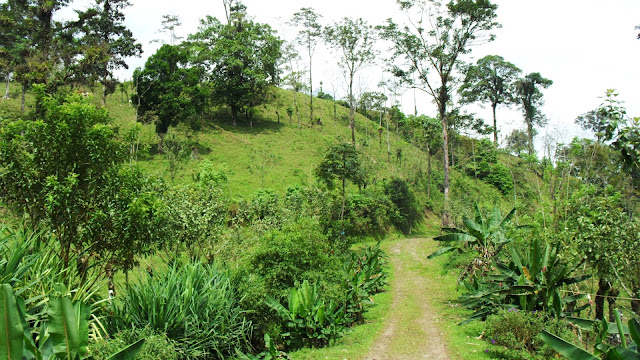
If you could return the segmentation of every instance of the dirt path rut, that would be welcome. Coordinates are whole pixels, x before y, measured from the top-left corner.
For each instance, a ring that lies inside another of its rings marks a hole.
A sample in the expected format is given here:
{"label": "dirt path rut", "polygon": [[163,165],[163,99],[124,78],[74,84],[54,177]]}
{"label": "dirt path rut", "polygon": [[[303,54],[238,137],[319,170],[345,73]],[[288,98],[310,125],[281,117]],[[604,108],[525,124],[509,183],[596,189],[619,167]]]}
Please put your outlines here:
{"label": "dirt path rut", "polygon": [[430,281],[425,272],[426,266],[434,266],[427,259],[433,240],[420,238],[409,238],[390,243],[386,246],[391,265],[394,270],[394,277],[391,284],[391,290],[393,294],[393,303],[383,331],[375,342],[365,360],[416,360],[420,359],[439,360],[449,360],[444,334],[440,332],[437,325],[438,317],[431,305],[435,301],[430,291],[436,284]]}

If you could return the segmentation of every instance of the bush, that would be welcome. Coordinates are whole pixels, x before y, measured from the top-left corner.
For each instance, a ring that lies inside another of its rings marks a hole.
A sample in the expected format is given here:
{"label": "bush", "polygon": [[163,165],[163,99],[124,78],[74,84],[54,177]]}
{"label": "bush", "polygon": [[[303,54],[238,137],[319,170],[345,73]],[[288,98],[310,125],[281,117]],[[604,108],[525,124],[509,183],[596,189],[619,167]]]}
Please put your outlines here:
{"label": "bush", "polygon": [[250,201],[241,200],[238,206],[238,215],[237,220],[242,224],[251,224],[257,230],[262,231],[272,229],[280,225],[282,221],[281,206],[278,196],[275,192],[269,189],[259,189]]}
{"label": "bush", "polygon": [[169,207],[169,224],[174,243],[184,245],[192,257],[204,255],[210,259],[210,245],[220,237],[226,224],[229,202],[222,190],[216,188],[203,186],[189,187],[174,187],[166,192],[164,198]]}
{"label": "bush", "polygon": [[395,206],[396,211],[392,212],[391,220],[395,226],[405,234],[409,234],[416,218],[418,214],[416,208],[414,195],[406,181],[396,178],[390,182],[385,184],[384,189],[384,193],[388,196]]}
{"label": "bush", "polygon": [[333,251],[329,246],[326,236],[322,234],[319,224],[311,219],[302,219],[286,226],[279,230],[273,230],[262,237],[250,257],[249,264],[251,271],[261,277],[265,283],[268,294],[278,299],[284,298],[290,288],[297,286],[304,280],[315,282],[322,281],[324,285],[339,284],[339,270],[340,262],[337,255],[333,255]]}
{"label": "bush", "polygon": [[213,266],[196,262],[188,264],[173,263],[166,272],[158,273],[154,276],[149,275],[146,280],[130,285],[123,291],[124,297],[114,302],[115,324],[117,329],[148,327],[156,332],[165,332],[168,338],[176,342],[176,346],[186,359],[200,359],[223,358],[234,353],[236,348],[245,349],[249,347],[248,343],[251,327],[238,304],[238,295],[227,274],[218,270]]}
{"label": "bush", "polygon": [[311,285],[305,280],[298,289],[291,289],[287,301],[287,307],[283,306],[281,302],[271,297],[267,298],[266,302],[285,322],[286,333],[282,333],[288,347],[292,349],[296,349],[304,346],[321,347],[342,336],[346,322],[344,310],[333,301],[325,302],[318,291],[317,284]]}
{"label": "bush", "polygon": [[265,296],[270,296],[279,301],[286,299],[290,289],[298,286],[305,280],[318,284],[327,299],[340,300],[342,287],[341,264],[339,256],[334,254],[326,236],[322,234],[320,225],[314,219],[304,218],[282,227],[282,229],[272,230],[259,238],[254,249],[238,273],[238,282],[242,297],[241,306],[247,310],[249,318],[255,326],[254,342],[258,343],[262,341],[262,333],[279,334],[283,325],[276,315],[264,302]]}
{"label": "bush", "polygon": [[564,338],[575,339],[575,336],[563,321],[549,317],[543,312],[532,311],[532,312],[521,311],[515,308],[510,309],[498,311],[500,312],[487,318],[485,338],[493,344],[504,347],[506,349],[492,349],[505,359],[549,359],[555,357],[556,352],[545,344],[537,335],[544,329]]}
{"label": "bush", "polygon": [[513,188],[513,180],[510,173],[509,169],[503,164],[498,163],[490,166],[490,171],[484,181],[494,186],[500,190],[504,194],[510,192]]}
{"label": "bush", "polygon": [[149,328],[140,329],[134,328],[121,331],[116,334],[111,338],[102,339],[89,346],[90,355],[97,360],[106,360],[113,354],[122,349],[128,345],[141,339],[145,339],[145,343],[135,359],[140,360],[176,360],[180,359],[180,354],[177,345],[163,333],[156,333]]}
{"label": "bush", "polygon": [[379,243],[373,247],[368,246],[360,251],[350,253],[350,256],[346,259],[344,267],[344,274],[346,287],[345,291],[346,297],[346,305],[348,320],[353,323],[364,323],[364,314],[368,306],[374,305],[370,297],[382,291],[383,287],[387,285],[387,274],[385,268],[387,264],[387,256],[380,248],[380,243]]}

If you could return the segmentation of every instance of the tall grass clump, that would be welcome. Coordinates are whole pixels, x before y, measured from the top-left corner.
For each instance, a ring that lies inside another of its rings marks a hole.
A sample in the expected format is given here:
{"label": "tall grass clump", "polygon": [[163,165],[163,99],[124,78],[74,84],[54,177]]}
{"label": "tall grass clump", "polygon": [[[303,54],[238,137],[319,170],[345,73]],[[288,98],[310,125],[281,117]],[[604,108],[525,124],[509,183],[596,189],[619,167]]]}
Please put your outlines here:
{"label": "tall grass clump", "polygon": [[116,316],[115,326],[121,329],[133,327],[148,327],[159,333],[166,333],[167,337],[176,342],[177,348],[185,359],[225,359],[237,349],[248,349],[251,326],[238,304],[237,292],[227,273],[218,270],[215,266],[195,262],[188,264],[173,263],[166,272],[152,275],[126,287],[123,298],[114,303],[114,312]]}

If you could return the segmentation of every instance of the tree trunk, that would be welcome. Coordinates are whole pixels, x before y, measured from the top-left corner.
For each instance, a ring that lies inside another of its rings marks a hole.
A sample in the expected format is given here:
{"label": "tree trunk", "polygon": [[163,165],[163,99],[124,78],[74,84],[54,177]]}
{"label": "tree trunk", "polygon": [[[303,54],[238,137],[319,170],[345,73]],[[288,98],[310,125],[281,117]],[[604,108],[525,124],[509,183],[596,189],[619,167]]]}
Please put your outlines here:
{"label": "tree trunk", "polygon": [[495,104],[492,104],[493,119],[494,133],[494,144],[498,147],[497,123],[496,116],[496,110],[497,104],[493,103]]}
{"label": "tree trunk", "polygon": [[[449,208],[450,207],[449,200],[449,184],[450,180],[449,176],[449,147],[448,124],[448,119],[446,113],[446,101],[441,100],[439,104],[439,114],[441,119],[442,125],[443,151],[444,175],[443,188],[444,186],[444,202],[442,218],[442,222],[443,226],[447,227],[450,225]],[[446,89],[441,89],[441,98],[443,95],[443,90],[445,99],[446,97]]]}
{"label": "tree trunk", "polygon": [[[350,74],[349,93],[350,115],[350,125],[352,137],[352,143],[355,147],[355,112],[353,94],[353,80],[354,74],[352,73]],[[387,132],[388,130],[388,121],[387,123]]]}
{"label": "tree trunk", "polygon": [[10,98],[9,94],[10,86],[10,73],[8,72],[6,76],[6,82],[4,99],[8,99]]}
{"label": "tree trunk", "polygon": [[428,161],[427,180],[428,181],[427,194],[428,198],[431,199],[431,175],[432,171],[431,170],[431,153],[430,146],[427,146]]}
{"label": "tree trunk", "polygon": [[106,83],[106,79],[107,78],[103,79],[102,93],[101,98],[101,106],[104,107],[106,106],[106,98],[107,94]]}
{"label": "tree trunk", "polygon": [[602,279],[600,279],[598,285],[598,290],[596,295],[595,304],[595,316],[596,320],[600,320],[604,318],[604,305],[605,297],[610,290],[611,286],[609,282]]}
{"label": "tree trunk", "polygon": [[529,142],[529,155],[533,155],[534,153],[533,133],[533,127],[532,120],[527,120],[527,130]]}
{"label": "tree trunk", "polygon": [[22,88],[21,101],[21,115],[24,115],[25,108],[26,90],[26,84],[23,84]]}
{"label": "tree trunk", "polygon": [[387,149],[387,161],[390,162],[391,153],[390,149],[389,130],[389,117],[386,117],[386,131]]}
{"label": "tree trunk", "polygon": [[237,127],[237,121],[239,109],[237,107],[233,106],[231,107],[232,117],[232,121],[233,127]]}
{"label": "tree trunk", "polygon": [[633,311],[634,311],[636,315],[640,316],[640,284],[638,284],[634,286],[633,292],[633,296],[632,297],[636,300],[631,300],[631,307]]}
{"label": "tree trunk", "polygon": [[611,288],[607,297],[607,301],[609,306],[609,322],[615,322],[615,311],[617,311],[616,304],[617,297],[619,294],[619,290],[615,288]]}
{"label": "tree trunk", "polygon": [[313,103],[313,92],[312,71],[312,53],[310,48],[309,51],[309,62],[310,66],[309,69],[310,95],[310,122],[312,126],[314,122],[314,118],[313,116],[314,112]]}

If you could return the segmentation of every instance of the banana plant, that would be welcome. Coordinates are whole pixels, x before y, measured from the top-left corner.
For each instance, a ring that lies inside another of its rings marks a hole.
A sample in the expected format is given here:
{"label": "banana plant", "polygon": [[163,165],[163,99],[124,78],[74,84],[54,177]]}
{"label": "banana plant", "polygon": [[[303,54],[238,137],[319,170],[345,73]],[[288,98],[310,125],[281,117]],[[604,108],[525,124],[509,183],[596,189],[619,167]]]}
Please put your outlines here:
{"label": "banana plant", "polygon": [[[465,281],[464,284],[467,289],[467,293],[459,298],[463,305],[475,311],[467,321],[484,318],[501,307],[505,308],[517,308],[525,311],[542,310],[558,317],[564,316],[567,304],[576,302],[584,295],[572,296],[562,298],[560,291],[563,287],[581,282],[588,279],[591,275],[572,276],[573,272],[580,267],[581,263],[570,265],[566,264],[559,258],[557,248],[548,244],[543,247],[538,239],[534,239],[528,249],[517,250],[514,246],[509,249],[511,259],[508,265],[496,260],[492,263],[498,273],[480,277],[474,276],[471,281]],[[583,310],[578,308],[573,312]]]}
{"label": "banana plant", "polygon": [[472,249],[479,254],[467,267],[460,277],[462,279],[474,274],[478,269],[482,269],[485,273],[489,268],[491,259],[499,253],[505,245],[512,241],[505,235],[506,225],[510,223],[516,211],[515,207],[505,216],[503,217],[499,208],[495,206],[489,217],[484,219],[477,203],[474,203],[475,216],[474,220],[463,216],[464,229],[450,228],[442,229],[449,232],[433,239],[446,245],[428,256],[428,259],[447,253],[455,251],[460,252],[465,252]]}
{"label": "banana plant", "polygon": [[364,322],[364,316],[367,306],[374,304],[372,296],[380,292],[387,283],[387,276],[385,269],[387,260],[386,255],[380,248],[380,243],[372,247],[366,247],[360,252],[351,253],[344,266],[344,276],[346,283],[345,295],[346,297],[346,310],[351,322],[356,323],[360,323]]}
{"label": "banana plant", "polygon": [[[88,320],[90,316],[89,306],[79,301],[72,301],[70,297],[65,295],[53,296],[49,299],[47,307],[47,321],[42,322],[38,328],[31,328],[26,316],[24,301],[20,297],[16,297],[11,286],[3,283],[0,287],[0,358],[5,358],[9,360],[74,360],[91,359],[88,355]],[[134,360],[145,340],[141,340],[126,347],[109,358],[113,360]]]}
{"label": "banana plant", "polygon": [[239,360],[290,360],[290,358],[285,352],[278,350],[275,344],[268,333],[264,333],[264,338],[265,346],[266,350],[257,355],[246,354],[236,348],[236,354]]}
{"label": "banana plant", "polygon": [[282,334],[290,347],[296,348],[308,345],[315,347],[320,347],[341,336],[344,331],[346,319],[344,310],[333,303],[326,304],[321,298],[318,292],[317,284],[311,285],[306,279],[299,289],[291,288],[288,298],[288,307],[283,306],[280,302],[271,297],[267,297],[266,304],[276,311],[285,322],[285,326],[289,331]]}
{"label": "banana plant", "polygon": [[[596,343],[593,354],[575,345],[544,330],[539,335],[544,342],[560,354],[571,360],[598,360],[602,359],[611,360],[636,360],[640,359],[640,354],[639,350],[640,342],[640,322],[636,319],[629,319],[627,327],[623,326],[619,312],[615,311],[616,323],[610,324],[605,320],[597,321],[593,321],[591,327],[596,330]],[[612,346],[606,341],[609,334],[617,334],[620,336],[621,344],[617,346]],[[583,324],[589,320],[579,319]],[[630,336],[630,341],[627,341],[626,335]]]}

